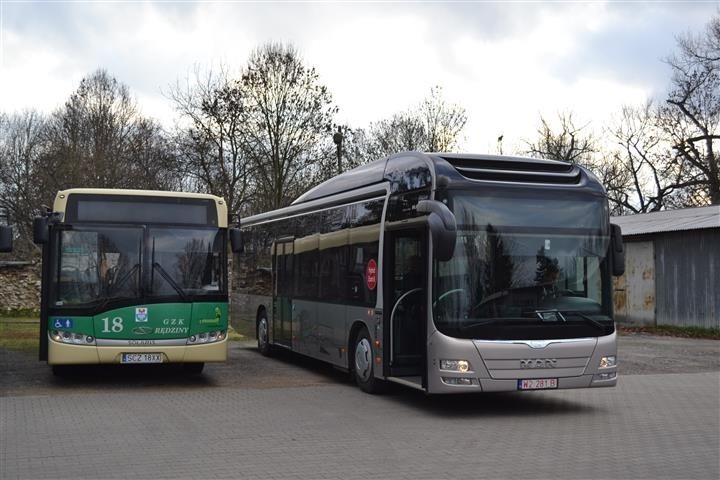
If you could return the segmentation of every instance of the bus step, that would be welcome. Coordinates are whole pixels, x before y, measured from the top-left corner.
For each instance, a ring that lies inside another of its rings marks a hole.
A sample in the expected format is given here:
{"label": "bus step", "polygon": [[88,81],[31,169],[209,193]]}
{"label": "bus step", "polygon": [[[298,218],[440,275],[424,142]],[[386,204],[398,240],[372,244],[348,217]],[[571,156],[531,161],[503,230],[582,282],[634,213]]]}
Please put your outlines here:
{"label": "bus step", "polygon": [[410,376],[406,377],[387,377],[387,380],[396,383],[413,388],[423,391],[426,391],[422,386],[422,377],[418,376]]}

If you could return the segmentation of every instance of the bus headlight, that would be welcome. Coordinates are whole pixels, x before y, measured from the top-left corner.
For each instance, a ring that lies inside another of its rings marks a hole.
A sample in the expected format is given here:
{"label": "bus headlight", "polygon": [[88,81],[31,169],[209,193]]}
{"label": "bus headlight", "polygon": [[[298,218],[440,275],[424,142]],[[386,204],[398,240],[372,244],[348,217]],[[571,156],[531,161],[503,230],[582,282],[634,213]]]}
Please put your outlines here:
{"label": "bus headlight", "polygon": [[56,330],[50,332],[50,337],[53,341],[61,343],[69,344],[82,345],[95,345],[95,337],[84,334],[65,331],[54,331]]}
{"label": "bus headlight", "polygon": [[459,372],[464,373],[470,371],[470,363],[466,360],[448,360],[440,359],[440,369],[442,370]]}
{"label": "bus headlight", "polygon": [[203,332],[196,335],[191,335],[187,340],[186,345],[192,345],[212,343],[224,340],[226,337],[226,330],[221,330],[219,331]]}
{"label": "bus headlight", "polygon": [[599,364],[599,368],[607,368],[614,367],[617,365],[616,360],[616,356],[603,356],[605,357],[601,357]]}

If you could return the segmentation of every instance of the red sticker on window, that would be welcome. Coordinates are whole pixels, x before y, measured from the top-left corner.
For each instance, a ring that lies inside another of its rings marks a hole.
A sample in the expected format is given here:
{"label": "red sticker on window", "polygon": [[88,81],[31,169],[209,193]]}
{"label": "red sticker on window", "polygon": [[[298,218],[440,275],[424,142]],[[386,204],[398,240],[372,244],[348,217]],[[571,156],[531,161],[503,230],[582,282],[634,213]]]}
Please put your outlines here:
{"label": "red sticker on window", "polygon": [[374,290],[377,285],[377,264],[374,259],[370,259],[367,264],[366,269],[366,280],[367,286],[369,290]]}

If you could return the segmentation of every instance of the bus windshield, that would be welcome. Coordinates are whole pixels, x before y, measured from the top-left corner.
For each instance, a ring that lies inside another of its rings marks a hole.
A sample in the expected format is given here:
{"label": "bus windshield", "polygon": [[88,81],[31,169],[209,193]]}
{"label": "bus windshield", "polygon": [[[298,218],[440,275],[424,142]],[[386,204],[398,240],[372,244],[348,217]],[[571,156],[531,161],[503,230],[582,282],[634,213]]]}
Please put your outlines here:
{"label": "bus windshield", "polygon": [[526,338],[552,338],[568,336],[596,336],[612,332],[609,298],[609,270],[604,260],[609,246],[607,210],[603,201],[594,197],[563,199],[553,199],[512,196],[479,196],[458,192],[449,198],[449,204],[456,217],[458,234],[454,257],[446,262],[435,262],[433,275],[434,319],[437,327],[442,333],[461,338],[505,339]]}
{"label": "bus windshield", "polygon": [[153,228],[142,226],[74,226],[57,232],[56,253],[51,276],[53,283],[52,293],[54,306],[81,306],[107,302],[112,300],[131,299],[154,296],[187,298],[227,292],[223,277],[224,259],[222,233],[216,228]]}

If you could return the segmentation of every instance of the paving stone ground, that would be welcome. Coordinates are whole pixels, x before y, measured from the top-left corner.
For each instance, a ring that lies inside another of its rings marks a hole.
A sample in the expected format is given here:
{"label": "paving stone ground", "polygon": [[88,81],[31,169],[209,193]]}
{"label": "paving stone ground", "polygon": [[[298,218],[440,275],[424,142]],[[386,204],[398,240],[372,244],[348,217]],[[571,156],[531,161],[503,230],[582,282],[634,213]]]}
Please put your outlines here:
{"label": "paving stone ground", "polygon": [[[58,380],[32,362],[23,376],[22,364],[11,351],[1,353],[3,387],[0,393],[0,478],[209,478],[316,479],[555,478],[669,478],[720,479],[720,373],[712,361],[688,372],[622,375],[617,388],[451,396],[429,396],[399,387],[382,396],[366,395],[353,386],[342,373],[289,355],[267,360],[243,344],[233,347],[229,364],[209,367],[203,377],[189,380],[179,372],[150,370],[134,376],[118,370],[82,370],[77,378]],[[231,368],[245,372],[236,378],[229,374]],[[714,349],[714,345],[700,342],[698,348]],[[235,382],[218,379],[231,376]]]}

